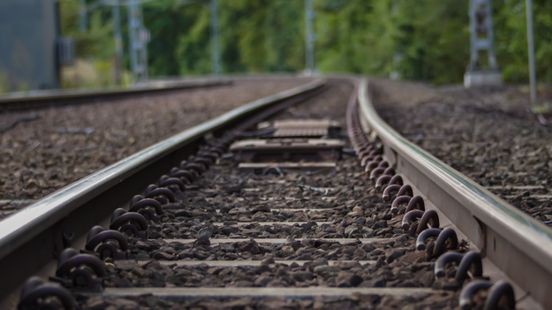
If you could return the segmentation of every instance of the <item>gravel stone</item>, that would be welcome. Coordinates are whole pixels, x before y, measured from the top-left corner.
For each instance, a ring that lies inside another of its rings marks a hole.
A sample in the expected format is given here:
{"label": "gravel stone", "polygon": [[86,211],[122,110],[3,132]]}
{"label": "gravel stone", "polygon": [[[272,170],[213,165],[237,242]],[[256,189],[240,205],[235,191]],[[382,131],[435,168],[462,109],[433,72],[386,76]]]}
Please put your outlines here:
{"label": "gravel stone", "polygon": [[516,207],[542,222],[552,225],[552,146],[552,126],[545,127],[539,124],[530,110],[529,95],[521,87],[511,86],[482,89],[465,89],[459,86],[433,87],[419,83],[399,82],[384,80],[374,80],[372,84],[374,93],[374,103],[381,117],[400,133],[432,154],[466,175]]}
{"label": "gravel stone", "polygon": [[[152,262],[134,264],[125,263],[120,268],[116,263],[109,268],[104,283],[107,287],[251,287],[313,287],[317,286],[338,287],[432,287],[433,283],[433,264],[423,253],[414,250],[415,238],[398,227],[401,215],[392,215],[387,221],[382,218],[389,212],[389,204],[381,202],[381,193],[375,193],[369,180],[363,176],[357,160],[345,155],[337,164],[336,171],[288,172],[281,174],[255,174],[237,169],[237,160],[231,157],[212,166],[187,190],[185,195],[163,213],[156,224],[149,227],[148,235],[158,238],[147,240],[130,240],[129,260],[146,257],[151,261],[154,255],[167,255],[166,263]],[[434,293],[415,298],[386,298],[379,296],[356,295],[347,297],[289,299],[281,298],[191,298],[187,300],[158,303],[158,299],[151,296],[143,296],[131,299],[141,307],[180,308],[249,308],[253,309],[308,308],[318,307],[322,309],[383,307],[383,303],[395,308],[413,305],[417,308],[452,308],[457,306],[457,296],[448,292],[444,295]],[[342,96],[351,88],[336,82],[325,95],[306,103],[308,108],[295,107],[282,113],[279,117],[312,117],[330,115],[343,123],[344,111]],[[231,266],[209,267],[200,260],[253,260],[262,262],[260,266]],[[384,238],[382,242],[363,244],[359,241],[348,244],[340,244],[324,238],[367,238],[376,236]],[[280,224],[261,225],[254,220],[261,220],[268,222],[282,222],[299,221],[307,224],[284,225]],[[198,260],[196,265],[183,265],[171,264],[172,259]],[[269,244],[251,238],[283,238],[286,242]],[[245,238],[246,240],[227,243],[215,243],[213,238]],[[288,212],[299,208],[329,208],[319,212]],[[167,242],[165,238],[197,239],[194,243]],[[280,264],[277,260],[308,260],[305,264]],[[109,308],[116,299],[104,298],[105,306]],[[88,300],[84,298],[78,302],[86,309]],[[180,216],[183,208],[194,216]],[[308,188],[329,188],[321,193]],[[228,193],[230,187],[239,188],[239,192]],[[364,264],[348,260],[367,260]],[[316,221],[324,221],[330,224],[317,224]],[[229,212],[216,212],[224,208]],[[238,226],[236,222],[249,222]]]}
{"label": "gravel stone", "polygon": [[305,83],[309,79],[301,78],[269,78],[258,80],[236,80],[233,85],[159,93],[97,103],[43,109],[30,112],[26,111],[4,113],[0,115],[0,124],[9,123],[30,113],[37,116],[31,121],[22,123],[0,135],[0,180],[10,180],[0,182],[0,219],[65,185],[100,169],[161,140],[249,101],[262,97]]}

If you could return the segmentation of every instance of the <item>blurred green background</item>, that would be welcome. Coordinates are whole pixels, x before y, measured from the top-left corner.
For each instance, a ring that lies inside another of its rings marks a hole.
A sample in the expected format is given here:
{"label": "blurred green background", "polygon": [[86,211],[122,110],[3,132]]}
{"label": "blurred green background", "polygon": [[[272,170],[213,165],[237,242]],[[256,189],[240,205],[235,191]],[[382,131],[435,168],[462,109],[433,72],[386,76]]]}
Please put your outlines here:
{"label": "blurred green background", "polygon": [[[344,72],[426,81],[438,84],[461,83],[469,59],[468,0],[314,0],[315,20],[315,62],[317,70],[323,73]],[[222,73],[300,72],[305,68],[305,12],[303,0],[218,0]],[[144,23],[151,35],[148,51],[149,77],[202,75],[211,73],[210,24],[209,0],[155,0],[142,3]],[[60,0],[62,35],[75,38],[77,62],[63,71],[63,83],[64,87],[97,86],[113,85],[114,39],[111,6],[99,6],[88,14],[89,24],[86,32],[79,32],[79,0]],[[525,82],[528,77],[525,9],[524,0],[494,0],[493,5],[496,50],[499,65],[507,82]],[[535,0],[534,5],[537,66],[539,81],[552,83],[552,0]],[[125,84],[130,81],[128,58],[128,40],[126,30],[126,10],[121,7],[125,56]]]}

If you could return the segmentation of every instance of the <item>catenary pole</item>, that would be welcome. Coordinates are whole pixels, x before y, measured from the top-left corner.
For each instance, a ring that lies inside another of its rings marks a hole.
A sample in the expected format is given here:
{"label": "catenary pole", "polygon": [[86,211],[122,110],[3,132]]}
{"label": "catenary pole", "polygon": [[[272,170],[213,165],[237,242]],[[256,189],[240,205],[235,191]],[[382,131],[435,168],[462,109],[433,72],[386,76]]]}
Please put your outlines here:
{"label": "catenary pole", "polygon": [[123,53],[123,44],[121,31],[120,4],[120,0],[115,0],[115,5],[112,6],[113,22],[114,37],[115,45],[115,56],[114,77],[116,85],[121,83],[121,77]]}
{"label": "catenary pole", "polygon": [[80,18],[79,19],[79,28],[80,32],[85,32],[87,27],[87,13],[86,0],[80,0],[79,11]]}
{"label": "catenary pole", "polygon": [[306,71],[312,74],[314,71],[315,64],[314,63],[314,38],[313,21],[314,17],[313,6],[313,0],[305,0],[305,24],[306,36],[305,41],[306,47],[305,51],[306,53],[305,58],[306,56]]}
{"label": "catenary pole", "polygon": [[530,99],[532,105],[536,104],[537,98],[537,91],[536,84],[537,82],[535,60],[534,36],[533,27],[533,13],[532,0],[526,0],[526,6],[527,28],[527,33],[528,55],[529,70],[530,90]]}
{"label": "catenary pole", "polygon": [[219,32],[218,25],[218,5],[217,0],[211,0],[210,4],[211,8],[211,33],[212,65],[213,73],[218,75],[221,71],[220,60]]}

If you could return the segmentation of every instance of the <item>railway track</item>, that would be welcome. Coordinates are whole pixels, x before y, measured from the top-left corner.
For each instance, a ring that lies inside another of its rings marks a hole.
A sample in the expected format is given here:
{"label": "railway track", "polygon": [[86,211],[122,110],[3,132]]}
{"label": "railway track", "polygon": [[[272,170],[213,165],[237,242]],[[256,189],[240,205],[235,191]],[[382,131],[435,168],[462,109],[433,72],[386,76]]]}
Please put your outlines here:
{"label": "railway track", "polygon": [[125,89],[99,90],[75,90],[53,91],[44,90],[27,93],[13,94],[6,96],[0,96],[0,113],[10,112],[9,111],[31,110],[68,105],[97,102],[125,98],[142,94],[150,94],[160,92],[176,91],[180,90],[228,85],[233,82],[225,78],[205,78],[203,79],[153,81]]}
{"label": "railway track", "polygon": [[539,124],[534,115],[527,107],[525,96],[513,87],[494,91],[478,89],[467,90],[462,87],[436,88],[405,83],[378,80],[372,82],[374,104],[380,116],[401,134],[449,165],[460,171],[498,196],[547,225],[552,225],[552,191],[547,184],[552,182],[550,171],[552,147],[548,142],[552,139],[552,130]]}
{"label": "railway track", "polygon": [[326,82],[319,81],[251,103],[164,141],[61,190],[3,221],[0,227],[0,251],[3,303],[7,307],[33,308],[42,305],[98,309],[110,306],[118,308],[165,308],[186,307],[209,308],[353,308],[417,308],[486,307],[490,308],[550,308],[551,301],[546,292],[551,283],[551,234],[548,228],[518,211],[404,139],[379,119],[372,106],[366,82],[352,79],[332,79]]}
{"label": "railway track", "polygon": [[133,154],[142,149],[185,129],[199,124],[245,103],[300,84],[308,79],[280,77],[260,80],[254,78],[232,77],[232,85],[175,91],[158,91],[148,95],[149,93],[130,94],[115,100],[89,98],[89,103],[79,103],[35,110],[0,113],[0,175],[0,179],[11,182],[0,182],[0,219],[29,205],[54,191],[106,166]]}

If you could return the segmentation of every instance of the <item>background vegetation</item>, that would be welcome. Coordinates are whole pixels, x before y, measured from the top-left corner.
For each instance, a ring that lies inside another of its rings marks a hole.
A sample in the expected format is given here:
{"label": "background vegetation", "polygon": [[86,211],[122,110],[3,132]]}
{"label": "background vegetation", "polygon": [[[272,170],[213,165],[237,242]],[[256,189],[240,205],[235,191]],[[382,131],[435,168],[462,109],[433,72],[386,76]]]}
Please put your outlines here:
{"label": "background vegetation", "polygon": [[[459,83],[469,60],[468,0],[315,0],[316,66],[320,72],[348,72],[428,81],[436,83]],[[304,69],[304,0],[219,0],[219,19],[222,73],[297,72]],[[143,4],[144,23],[152,35],[148,46],[150,76],[166,76],[207,74],[211,72],[209,0],[152,0]],[[110,6],[99,6],[89,14],[90,22],[86,33],[78,32],[78,0],[61,0],[63,34],[76,38],[78,56],[95,74],[95,83],[112,84],[111,65],[114,53],[111,13]],[[493,4],[498,62],[508,82],[524,82],[527,78],[527,57],[525,11],[524,0],[495,0]],[[552,82],[552,0],[534,0],[535,28],[538,74],[540,81]],[[122,8],[123,17],[122,26],[126,31],[126,10]],[[87,0],[91,4],[101,0]],[[125,51],[128,46],[125,33]],[[70,78],[73,84],[79,78]]]}

